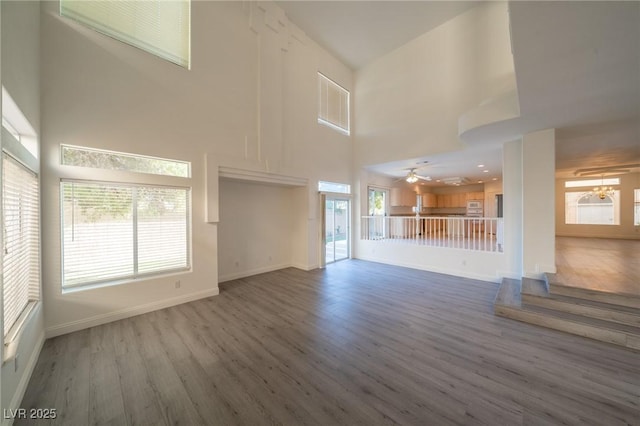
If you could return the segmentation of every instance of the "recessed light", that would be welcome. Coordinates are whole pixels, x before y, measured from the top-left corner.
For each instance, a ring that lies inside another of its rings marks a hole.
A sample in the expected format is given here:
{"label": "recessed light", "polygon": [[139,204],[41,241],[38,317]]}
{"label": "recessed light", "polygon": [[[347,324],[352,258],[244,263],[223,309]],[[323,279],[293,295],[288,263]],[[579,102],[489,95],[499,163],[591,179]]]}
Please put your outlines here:
{"label": "recessed light", "polygon": [[483,183],[483,181],[481,180],[479,180],[478,183]]}
{"label": "recessed light", "polygon": [[488,173],[490,171],[488,170],[483,170],[484,173]]}
{"label": "recessed light", "polygon": [[440,182],[442,181],[438,179],[437,181],[436,179],[436,182]]}
{"label": "recessed light", "polygon": [[480,164],[476,167],[480,168],[485,167],[484,164]]}
{"label": "recessed light", "polygon": [[491,180],[495,181],[499,178],[495,178],[495,177]]}

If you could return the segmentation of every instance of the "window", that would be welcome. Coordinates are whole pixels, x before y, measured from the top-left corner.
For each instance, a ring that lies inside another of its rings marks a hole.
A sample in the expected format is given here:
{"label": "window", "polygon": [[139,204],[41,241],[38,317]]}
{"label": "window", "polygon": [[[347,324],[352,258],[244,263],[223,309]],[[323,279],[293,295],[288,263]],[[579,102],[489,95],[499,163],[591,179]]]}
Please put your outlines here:
{"label": "window", "polygon": [[634,222],[635,226],[640,226],[640,189],[634,189]]}
{"label": "window", "polygon": [[350,194],[350,185],[346,184],[338,183],[323,181],[319,181],[318,186],[318,190],[322,192],[328,192],[339,193]]}
{"label": "window", "polygon": [[190,68],[190,0],[108,1],[60,0],[60,15],[77,21],[99,32],[141,49],[186,68]]}
{"label": "window", "polygon": [[190,177],[190,163],[181,161],[164,159],[103,150],[65,145],[61,145],[61,164],[65,165],[78,166],[115,170],[120,170],[161,175],[183,177]]}
{"label": "window", "polygon": [[345,89],[333,81],[322,74],[318,72],[319,88],[319,102],[318,123],[324,124],[348,135],[350,131],[349,106],[349,92]]}
{"label": "window", "polygon": [[61,185],[63,268],[63,288],[68,289],[84,285],[139,278],[153,274],[186,270],[190,268],[190,189],[184,188],[98,182],[70,181],[62,180]]}
{"label": "window", "polygon": [[565,188],[586,187],[593,187],[613,185],[620,185],[620,178],[604,178],[600,179],[589,179],[583,180],[565,181]]}
{"label": "window", "polygon": [[565,224],[572,224],[609,225],[620,225],[620,219],[619,208],[620,190],[615,190],[612,196],[607,196],[601,199],[596,195],[591,193],[577,192],[565,192]]}
{"label": "window", "polygon": [[39,299],[40,290],[39,237],[39,192],[37,175],[7,153],[2,153],[2,180],[3,258],[2,256],[4,319],[4,341],[6,345],[13,341],[30,311]]}

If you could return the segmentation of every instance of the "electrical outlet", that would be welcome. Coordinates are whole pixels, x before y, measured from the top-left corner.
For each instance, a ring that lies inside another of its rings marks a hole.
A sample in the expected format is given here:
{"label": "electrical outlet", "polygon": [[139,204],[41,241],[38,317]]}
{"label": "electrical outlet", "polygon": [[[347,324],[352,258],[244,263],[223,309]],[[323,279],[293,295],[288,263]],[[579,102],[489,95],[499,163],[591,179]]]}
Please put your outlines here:
{"label": "electrical outlet", "polygon": [[181,281],[179,280],[175,282],[175,288],[178,289],[181,287]]}

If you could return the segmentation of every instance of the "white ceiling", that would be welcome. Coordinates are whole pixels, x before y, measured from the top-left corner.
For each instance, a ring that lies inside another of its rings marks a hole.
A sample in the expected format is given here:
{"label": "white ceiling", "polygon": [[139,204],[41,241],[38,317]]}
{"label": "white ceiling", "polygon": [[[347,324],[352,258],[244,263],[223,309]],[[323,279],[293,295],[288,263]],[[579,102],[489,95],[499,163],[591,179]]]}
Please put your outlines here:
{"label": "white ceiling", "polygon": [[[596,165],[602,167],[640,162],[640,2],[531,2],[510,2],[511,35],[521,117],[487,125],[469,133],[471,149],[461,152],[422,157],[375,166],[370,170],[398,177],[406,175],[407,169],[429,161],[418,173],[436,178],[446,175],[467,177],[473,182],[501,172],[500,143],[518,138],[524,133],[547,128],[558,128],[556,158],[559,175],[573,175],[574,170]],[[351,67],[357,69],[472,7],[475,2],[381,1],[280,1],[280,5],[292,21],[316,41]],[[480,163],[488,165],[490,172],[483,175],[476,166]]]}
{"label": "white ceiling", "polygon": [[346,65],[356,70],[449,20],[477,4],[473,1],[288,1],[277,1],[278,5],[283,9],[289,18],[316,42],[331,52]]}

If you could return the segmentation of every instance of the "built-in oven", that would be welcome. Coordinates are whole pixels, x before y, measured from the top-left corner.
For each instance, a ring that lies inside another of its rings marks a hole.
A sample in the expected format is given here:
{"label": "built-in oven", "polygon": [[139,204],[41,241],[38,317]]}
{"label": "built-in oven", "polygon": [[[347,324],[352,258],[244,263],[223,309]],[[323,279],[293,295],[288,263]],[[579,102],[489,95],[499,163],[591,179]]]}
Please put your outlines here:
{"label": "built-in oven", "polygon": [[479,200],[470,200],[468,201],[467,202],[467,210],[471,209],[476,210],[482,210],[483,208],[483,201]]}

